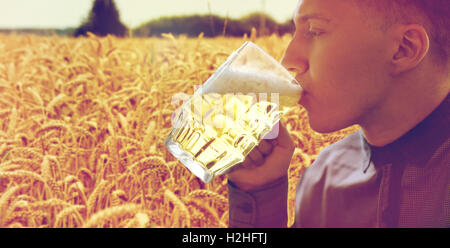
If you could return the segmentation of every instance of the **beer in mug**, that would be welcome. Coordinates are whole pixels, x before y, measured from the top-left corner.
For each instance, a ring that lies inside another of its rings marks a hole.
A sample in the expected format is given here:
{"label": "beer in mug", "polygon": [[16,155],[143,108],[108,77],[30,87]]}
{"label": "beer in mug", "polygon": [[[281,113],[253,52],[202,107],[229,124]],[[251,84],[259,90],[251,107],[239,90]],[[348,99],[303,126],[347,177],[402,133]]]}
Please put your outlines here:
{"label": "beer in mug", "polygon": [[225,173],[233,166],[244,161],[246,156],[256,147],[263,138],[274,138],[267,135],[275,126],[281,118],[282,113],[298,103],[301,95],[302,89],[292,76],[278,62],[256,45],[247,41],[243,46],[236,50],[202,86],[196,90],[192,97],[182,105],[181,109],[175,119],[174,126],[165,141],[166,148],[192,172],[206,183],[210,182],[214,176]]}

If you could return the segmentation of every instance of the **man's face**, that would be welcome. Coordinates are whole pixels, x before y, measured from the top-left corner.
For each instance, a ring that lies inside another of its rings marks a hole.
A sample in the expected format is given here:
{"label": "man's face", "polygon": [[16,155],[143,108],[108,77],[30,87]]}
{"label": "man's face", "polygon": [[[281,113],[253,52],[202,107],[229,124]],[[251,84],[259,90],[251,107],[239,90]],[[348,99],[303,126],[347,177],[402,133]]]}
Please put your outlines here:
{"label": "man's face", "polygon": [[286,51],[282,62],[285,67],[296,72],[296,77],[304,89],[304,94],[300,102],[307,110],[310,124],[313,129],[319,132],[330,132],[341,129],[354,124],[361,124],[370,119],[377,109],[388,91],[389,73],[389,41],[385,32],[371,27],[367,23],[359,8],[350,1],[346,0],[299,0],[293,19],[296,27],[294,36]]}

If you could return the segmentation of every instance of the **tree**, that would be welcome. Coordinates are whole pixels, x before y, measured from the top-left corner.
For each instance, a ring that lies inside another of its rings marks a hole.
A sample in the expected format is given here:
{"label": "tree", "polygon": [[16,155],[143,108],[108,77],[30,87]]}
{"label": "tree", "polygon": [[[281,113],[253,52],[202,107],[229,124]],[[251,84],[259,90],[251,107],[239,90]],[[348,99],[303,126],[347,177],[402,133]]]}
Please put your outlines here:
{"label": "tree", "polygon": [[127,28],[120,20],[119,13],[113,0],[95,0],[87,21],[83,22],[81,26],[74,31],[74,36],[87,35],[87,31],[93,33],[99,36],[105,36],[109,34],[122,37],[127,34]]}

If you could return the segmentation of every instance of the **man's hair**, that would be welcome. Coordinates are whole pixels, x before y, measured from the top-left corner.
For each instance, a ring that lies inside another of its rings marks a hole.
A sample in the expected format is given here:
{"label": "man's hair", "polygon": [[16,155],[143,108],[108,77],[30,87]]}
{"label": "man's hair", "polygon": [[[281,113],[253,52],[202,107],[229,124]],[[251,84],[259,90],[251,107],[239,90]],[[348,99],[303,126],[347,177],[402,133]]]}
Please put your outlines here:
{"label": "man's hair", "polygon": [[437,63],[441,64],[448,69],[449,65],[449,61],[448,57],[450,53],[450,0],[351,0],[358,4],[365,13],[363,13],[369,16],[374,13],[384,19],[381,28],[387,28],[396,23],[409,24],[413,24],[414,23],[423,25],[427,32],[430,40],[430,53]]}

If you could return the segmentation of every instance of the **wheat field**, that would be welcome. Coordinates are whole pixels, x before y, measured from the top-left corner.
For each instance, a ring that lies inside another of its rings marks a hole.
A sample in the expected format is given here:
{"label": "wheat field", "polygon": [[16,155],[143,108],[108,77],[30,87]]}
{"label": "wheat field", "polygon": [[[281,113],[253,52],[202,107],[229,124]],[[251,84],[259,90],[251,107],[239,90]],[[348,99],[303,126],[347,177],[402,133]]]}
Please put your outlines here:
{"label": "wheat field", "polygon": [[[0,227],[45,227],[49,228],[86,227],[228,227],[227,179],[224,174],[205,185],[191,173],[164,148],[163,142],[171,127],[171,115],[178,106],[170,102],[175,93],[192,94],[195,86],[203,83],[231,53],[247,40],[252,40],[275,58],[280,59],[291,37],[284,36],[228,38],[222,37],[213,39],[178,37],[167,34],[162,38],[118,38],[110,36],[101,38],[93,35],[84,38],[50,37],[11,34],[0,37]],[[355,131],[356,127],[329,134],[317,134],[309,128],[305,111],[300,106],[289,111],[282,119],[286,125],[297,147],[289,171],[289,225],[293,223],[295,186],[303,168],[310,165],[322,148]]]}

